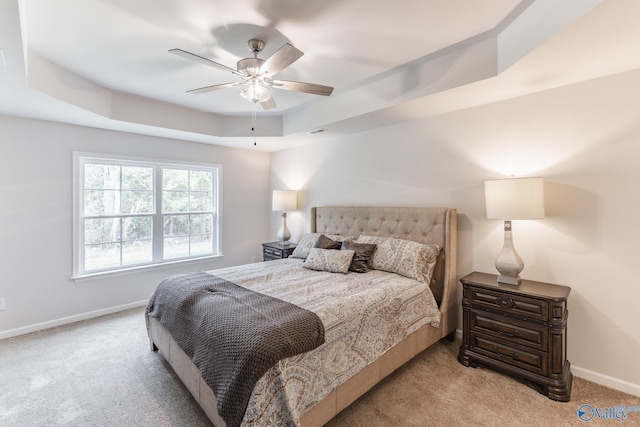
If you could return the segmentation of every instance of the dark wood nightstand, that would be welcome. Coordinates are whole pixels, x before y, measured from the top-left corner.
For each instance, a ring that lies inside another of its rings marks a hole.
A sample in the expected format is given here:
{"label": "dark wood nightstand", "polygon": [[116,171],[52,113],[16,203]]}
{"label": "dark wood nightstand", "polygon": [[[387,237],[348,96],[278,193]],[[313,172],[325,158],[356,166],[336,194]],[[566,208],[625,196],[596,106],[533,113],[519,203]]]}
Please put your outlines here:
{"label": "dark wood nightstand", "polygon": [[297,244],[293,243],[289,243],[283,244],[279,242],[270,242],[268,243],[262,243],[263,249],[263,260],[267,261],[285,258],[289,257],[293,252]]}
{"label": "dark wood nightstand", "polygon": [[497,283],[497,275],[474,272],[460,279],[463,285],[463,338],[458,357],[460,364],[474,367],[481,365],[498,370],[524,382],[551,399],[566,402],[570,400],[572,376],[567,358],[567,303],[570,287],[525,280],[519,285],[508,285]]}

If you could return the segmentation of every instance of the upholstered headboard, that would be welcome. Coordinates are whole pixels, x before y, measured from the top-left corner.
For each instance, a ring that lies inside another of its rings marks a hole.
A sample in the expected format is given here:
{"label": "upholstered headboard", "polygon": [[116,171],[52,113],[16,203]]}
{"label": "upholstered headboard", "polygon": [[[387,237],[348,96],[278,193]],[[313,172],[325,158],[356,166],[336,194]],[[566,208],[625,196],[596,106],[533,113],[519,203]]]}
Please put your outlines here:
{"label": "upholstered headboard", "polygon": [[[457,221],[456,210],[451,208],[407,207],[312,207],[311,212],[311,232],[356,236],[363,234],[375,236],[400,238],[427,244],[438,244],[441,249],[433,276],[431,287],[437,302],[442,307],[457,304],[456,251]],[[457,319],[450,320],[455,323]],[[448,312],[457,311],[453,309]]]}

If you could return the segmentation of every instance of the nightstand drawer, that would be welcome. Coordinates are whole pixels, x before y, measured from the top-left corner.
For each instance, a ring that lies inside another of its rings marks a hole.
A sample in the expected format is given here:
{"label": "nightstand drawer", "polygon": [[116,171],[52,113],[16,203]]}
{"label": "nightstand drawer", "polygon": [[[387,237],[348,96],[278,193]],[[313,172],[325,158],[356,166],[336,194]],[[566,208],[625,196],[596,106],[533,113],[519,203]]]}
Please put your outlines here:
{"label": "nightstand drawer", "polygon": [[270,248],[265,248],[267,247],[263,248],[263,255],[266,257],[282,258],[283,256],[283,251],[278,249]]}
{"label": "nightstand drawer", "polygon": [[528,346],[541,351],[548,351],[548,328],[542,326],[529,323],[521,322],[502,316],[486,312],[474,310],[470,310],[469,325],[470,331],[479,332],[509,341],[515,344]]}
{"label": "nightstand drawer", "polygon": [[546,376],[548,373],[548,358],[546,353],[537,351],[527,347],[516,345],[512,343],[470,331],[469,335],[470,341],[470,350],[478,354],[487,356],[494,360],[518,367],[537,374]]}
{"label": "nightstand drawer", "polygon": [[468,302],[477,307],[484,307],[502,312],[509,315],[514,315],[521,316],[527,319],[543,321],[548,321],[549,311],[549,306],[548,301],[517,295],[470,286],[469,289]]}
{"label": "nightstand drawer", "polygon": [[289,257],[293,252],[297,245],[294,243],[268,242],[270,243],[263,243],[263,260],[268,261],[281,259]]}

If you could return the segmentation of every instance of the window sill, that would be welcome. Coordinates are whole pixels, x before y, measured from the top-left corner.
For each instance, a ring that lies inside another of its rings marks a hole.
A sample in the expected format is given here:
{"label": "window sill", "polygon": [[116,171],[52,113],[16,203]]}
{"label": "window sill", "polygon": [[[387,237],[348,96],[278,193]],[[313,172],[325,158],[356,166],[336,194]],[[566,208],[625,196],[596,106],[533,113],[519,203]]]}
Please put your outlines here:
{"label": "window sill", "polygon": [[71,280],[78,281],[82,281],[102,278],[114,276],[126,275],[156,270],[166,269],[178,266],[201,263],[215,259],[222,258],[222,254],[216,255],[194,258],[172,261],[155,264],[151,264],[120,269],[116,270],[104,271],[93,273],[80,274],[71,276]]}

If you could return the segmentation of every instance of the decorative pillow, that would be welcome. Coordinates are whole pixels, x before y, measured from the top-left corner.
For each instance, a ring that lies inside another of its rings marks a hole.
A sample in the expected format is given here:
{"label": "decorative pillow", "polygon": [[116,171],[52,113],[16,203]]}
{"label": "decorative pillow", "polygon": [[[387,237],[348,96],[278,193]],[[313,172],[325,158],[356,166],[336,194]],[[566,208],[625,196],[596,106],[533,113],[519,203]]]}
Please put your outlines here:
{"label": "decorative pillow", "polygon": [[[296,247],[290,256],[294,258],[299,258],[306,259],[309,254],[310,249],[313,248],[318,239],[324,233],[306,233]],[[350,236],[335,235],[331,235],[327,234],[326,237],[340,242],[350,240],[354,240],[354,238]]]}
{"label": "decorative pillow", "polygon": [[372,243],[377,245],[376,249],[368,264],[369,268],[392,272],[420,281],[424,282],[430,285],[432,276],[440,249],[438,245],[427,245],[408,240],[361,235],[358,239],[356,243]]}
{"label": "decorative pillow", "polygon": [[354,254],[354,250],[335,250],[316,248],[311,248],[308,256],[302,265],[308,269],[338,273],[346,273],[349,269]]}
{"label": "decorative pillow", "polygon": [[354,254],[349,270],[350,271],[361,273],[365,273],[369,270],[367,266],[369,261],[376,249],[376,244],[359,243],[346,241],[342,243],[341,250],[353,250]]}
{"label": "decorative pillow", "polygon": [[316,248],[335,250],[337,250],[341,249],[342,243],[342,242],[330,239],[324,235],[320,235],[313,247]]}

